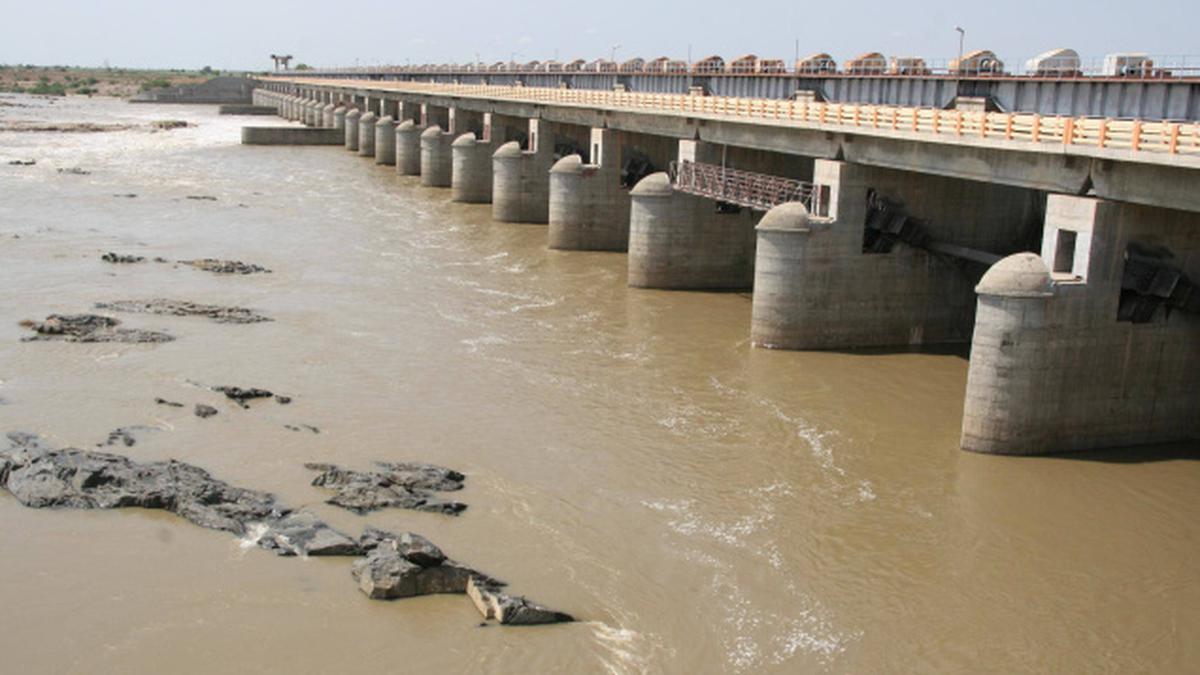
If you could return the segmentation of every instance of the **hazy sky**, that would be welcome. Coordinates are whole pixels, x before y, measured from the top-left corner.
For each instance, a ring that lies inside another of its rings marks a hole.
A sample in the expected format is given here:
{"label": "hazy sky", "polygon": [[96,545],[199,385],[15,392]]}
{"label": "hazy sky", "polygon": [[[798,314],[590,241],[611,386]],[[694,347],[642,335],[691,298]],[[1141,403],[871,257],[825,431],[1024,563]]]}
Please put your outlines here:
{"label": "hazy sky", "polygon": [[311,65],[444,62],[508,60],[515,51],[517,60],[607,57],[618,43],[617,58],[668,56],[683,58],[717,53],[729,58],[748,52],[792,61],[797,38],[803,54],[827,50],[840,60],[867,51],[941,59],[955,57],[958,47],[956,24],[966,28],[966,48],[990,48],[1011,65],[1050,47],[1072,47],[1086,59],[1117,51],[1142,51],[1154,54],[1200,54],[1200,0],[1172,0],[1152,2],[1014,0],[1009,2],[840,0],[834,2],[699,0],[690,3],[641,1],[487,2],[279,1],[273,2],[217,0],[182,2],[140,0],[0,0],[0,63],[182,67],[269,70],[271,53],[288,53]]}

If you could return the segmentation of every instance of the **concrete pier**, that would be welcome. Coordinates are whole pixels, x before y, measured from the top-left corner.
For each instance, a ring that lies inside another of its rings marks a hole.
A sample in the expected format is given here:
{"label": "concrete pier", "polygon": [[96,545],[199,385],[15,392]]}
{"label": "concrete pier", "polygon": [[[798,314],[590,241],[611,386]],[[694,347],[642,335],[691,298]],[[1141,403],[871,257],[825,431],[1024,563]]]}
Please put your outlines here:
{"label": "concrete pier", "polygon": [[379,119],[375,126],[374,136],[375,156],[375,164],[386,165],[395,165],[396,159],[395,123],[393,118],[388,114]]}
{"label": "concrete pier", "polygon": [[366,157],[373,157],[375,153],[375,130],[377,117],[372,111],[368,110],[361,115],[359,122],[359,142],[358,155]]}
{"label": "concrete pier", "polygon": [[358,109],[354,109],[347,112],[345,119],[345,126],[344,130],[345,142],[345,147],[347,150],[357,152],[359,148],[359,134],[360,128],[359,121],[362,115]]}
{"label": "concrete pier", "polygon": [[335,125],[334,112],[336,108],[332,103],[327,103],[322,109],[322,126],[328,128],[336,128]]}
{"label": "concrete pier", "polygon": [[629,225],[629,194],[620,184],[620,157],[617,132],[606,129],[592,129],[592,148],[593,163],[585,165],[578,154],[564,157],[553,165],[550,172],[548,219],[548,244],[551,249],[623,251],[627,250]]}
{"label": "concrete pier", "polygon": [[970,339],[974,306],[973,286],[981,273],[957,260],[898,242],[889,253],[864,252],[869,193],[903,205],[904,212],[919,220],[933,238],[1001,255],[1017,251],[1036,233],[1041,197],[1038,192],[999,185],[869,167],[830,160],[816,160],[813,180],[822,189],[829,213],[814,214],[806,228],[790,228],[765,225],[759,228],[750,337],[756,346],[790,349],[835,349],[963,342]]}
{"label": "concrete pier", "polygon": [[[990,268],[980,281],[963,418],[961,447],[973,451],[1004,454],[1035,454],[1193,439],[1200,433],[1200,316],[1200,301],[1193,300],[1192,311],[1171,310],[1170,301],[1180,299],[1179,272],[1194,283],[1200,276],[1200,214],[1065,195],[1051,195],[1048,199],[1041,252],[1012,255]],[[1143,269],[1132,273],[1128,266],[1140,263]]]}
{"label": "concrete pier", "polygon": [[411,175],[415,176],[421,174],[421,136],[426,129],[410,119],[406,119],[397,126],[395,132],[395,148],[397,172],[403,175]]}
{"label": "concrete pier", "polygon": [[490,203],[492,199],[492,144],[484,140],[477,140],[475,132],[466,132],[452,142],[452,173],[451,177],[452,201],[468,203]]}
{"label": "concrete pier", "polygon": [[738,290],[751,288],[753,281],[756,215],[748,209],[730,213],[719,213],[713,200],[686,194],[674,190],[666,173],[659,172],[642,179],[630,193],[630,208],[628,284],[633,287],[684,290]]}
{"label": "concrete pier", "polygon": [[420,163],[421,185],[428,187],[451,187],[452,181],[452,151],[451,146],[453,139],[451,134],[443,132],[442,127],[438,125],[433,125],[424,130],[420,136]]}
{"label": "concrete pier", "polygon": [[531,119],[528,123],[529,150],[523,150],[518,142],[510,141],[499,146],[492,156],[493,186],[492,192],[493,208],[493,219],[499,222],[526,223],[547,223],[549,214],[549,195],[550,169],[554,162],[554,139],[551,126],[538,119]]}
{"label": "concrete pier", "polygon": [[333,110],[333,122],[330,127],[344,132],[345,126],[345,121],[347,113],[347,109],[343,106],[340,105]]}

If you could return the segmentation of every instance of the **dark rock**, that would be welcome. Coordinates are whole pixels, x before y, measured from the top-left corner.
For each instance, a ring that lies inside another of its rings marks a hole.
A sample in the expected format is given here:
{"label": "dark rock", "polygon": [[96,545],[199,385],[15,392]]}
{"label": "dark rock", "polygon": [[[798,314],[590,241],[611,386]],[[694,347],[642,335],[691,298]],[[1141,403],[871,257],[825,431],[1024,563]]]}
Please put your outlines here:
{"label": "dark rock", "polygon": [[408,559],[396,545],[396,540],[390,539],[374,548],[362,559],[355,561],[351,571],[362,592],[372,599],[389,600],[422,595],[465,593],[470,579],[477,576],[488,579],[491,584],[501,583],[456,562],[444,559],[435,565],[424,566]]}
{"label": "dark rock", "polygon": [[439,491],[453,491],[462,489],[465,477],[462,473],[443,467],[430,464],[405,462],[399,463],[380,462],[376,465],[384,469],[389,479],[406,487]]}
{"label": "dark rock", "polygon": [[252,537],[259,546],[281,555],[356,555],[360,549],[355,541],[335,531],[308,513],[298,513],[278,504],[272,494],[229,486],[196,466],[176,461],[139,463],[118,455],[74,449],[51,449],[41,444],[35,435],[9,433],[9,447],[0,451],[0,483],[23,505],[35,508],[104,509],[134,507],[167,510],[199,526]]}
{"label": "dark rock", "polygon": [[8,164],[14,166],[32,166],[36,164],[36,160],[33,159],[23,160],[18,159],[9,161]]}
{"label": "dark rock", "polygon": [[290,396],[282,395],[275,395],[275,399],[277,403],[284,405],[290,404],[292,402],[292,398]]}
{"label": "dark rock", "polygon": [[178,408],[184,407],[184,404],[182,403],[171,401],[161,398],[155,398],[155,403],[161,405]]}
{"label": "dark rock", "polygon": [[154,260],[155,263],[168,263],[171,262],[167,259],[160,257],[155,257]]}
{"label": "dark rock", "polygon": [[134,193],[121,193],[119,194],[114,194],[113,197],[120,198],[136,198],[138,195]]}
{"label": "dark rock", "polygon": [[305,424],[297,425],[285,424],[284,427],[289,430],[298,432],[303,431],[309,431],[314,434],[320,434],[320,429],[314,426]]}
{"label": "dark rock", "polygon": [[268,317],[247,308],[210,305],[165,299],[151,299],[153,300],[137,301],[130,300],[96,303],[95,308],[116,311],[178,316],[203,316],[219,323],[227,323],[246,324],[273,321]]}
{"label": "dark rock", "polygon": [[261,398],[270,398],[274,395],[271,391],[258,388],[242,388],[234,386],[219,386],[211,388],[212,390],[223,394],[228,398],[234,401],[240,406],[249,409],[248,401]]}
{"label": "dark rock", "polygon": [[494,584],[485,579],[473,576],[469,580],[466,592],[486,620],[494,620],[505,625],[533,625],[571,622],[575,620],[571,615],[553,610],[522,597],[508,594],[502,591],[502,587]]}
{"label": "dark rock", "polygon": [[205,195],[189,195],[185,197],[190,200],[207,201],[217,201],[217,197],[213,196]]}
{"label": "dark rock", "polygon": [[204,404],[195,404],[194,413],[197,417],[204,419],[214,416],[218,414],[218,410],[211,406]]}
{"label": "dark rock", "polygon": [[70,168],[58,168],[57,171],[59,174],[82,175],[90,175],[90,171],[77,167]]}
{"label": "dark rock", "polygon": [[123,264],[138,263],[144,261],[144,257],[134,255],[118,254],[114,252],[107,252],[100,257],[104,262]]}
{"label": "dark rock", "polygon": [[152,122],[152,128],[160,130],[170,130],[180,128],[185,128],[191,125],[187,121],[179,120],[160,120]]}
{"label": "dark rock", "polygon": [[239,261],[206,258],[194,260],[180,260],[179,263],[188,265],[202,270],[220,274],[238,274],[271,273],[271,270],[264,267]]}
{"label": "dark rock", "polygon": [[87,343],[98,342],[157,343],[173,341],[174,337],[166,333],[136,329],[118,328],[120,321],[114,318],[100,315],[88,314],[58,315],[53,313],[43,322],[22,322],[22,325],[35,331],[35,335],[23,338],[23,341],[36,341],[57,340]]}
{"label": "dark rock", "polygon": [[313,481],[313,485],[337,491],[326,503],[343,507],[361,515],[376,510],[390,507],[457,515],[468,507],[464,504],[440,499],[430,492],[461,488],[464,477],[457,472],[432,465],[404,463],[400,464],[380,464],[386,472],[364,472],[349,470],[327,464],[305,464],[308,469],[321,472]]}

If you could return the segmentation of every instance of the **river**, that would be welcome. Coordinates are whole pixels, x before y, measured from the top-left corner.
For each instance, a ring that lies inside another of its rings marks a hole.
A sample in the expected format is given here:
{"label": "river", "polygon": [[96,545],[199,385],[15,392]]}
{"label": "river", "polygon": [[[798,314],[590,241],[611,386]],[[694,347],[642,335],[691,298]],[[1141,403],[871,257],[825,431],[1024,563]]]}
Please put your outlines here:
{"label": "river", "polygon": [[[366,525],[424,533],[452,556],[511,582],[513,590],[580,618],[574,625],[484,628],[471,602],[447,595],[377,603],[358,593],[344,558],[284,559],[161,512],[34,510],[0,492],[0,648],[7,673],[392,672],[696,673],[921,672],[1194,672],[1200,665],[1200,467],[1193,448],[1046,458],[1004,458],[964,453],[957,448],[967,365],[964,351],[776,352],[749,346],[749,296],[628,289],[624,254],[548,251],[545,226],[494,224],[489,206],[451,204],[449,194],[336,147],[241,147],[241,124],[285,124],[274,118],[220,117],[212,106],[131,105],[110,99],[0,97],[0,119],[131,124],[130,130],[95,133],[0,132],[0,431],[29,430],[61,446],[92,447],[118,426],[150,426],[136,446],[114,450],[143,461],[173,458],[191,462],[236,485],[266,490],[354,535]],[[361,517],[326,504],[304,462],[332,462],[359,469],[381,460],[438,462],[468,475],[461,518],[391,509]],[[276,319],[269,323],[224,326],[198,318],[122,315],[126,325],[170,331],[177,341],[152,345],[22,342],[21,320],[88,310],[95,302],[158,297],[252,307]],[[273,274],[221,277],[168,262],[114,265],[99,260],[106,251],[169,259],[232,258],[267,266]],[[234,407],[200,385],[260,386],[295,397],[293,404]],[[150,121],[187,119],[189,128],[150,132]],[[219,415],[201,420],[190,412],[193,401],[217,405]],[[178,409],[155,404],[157,397],[189,403]]]}

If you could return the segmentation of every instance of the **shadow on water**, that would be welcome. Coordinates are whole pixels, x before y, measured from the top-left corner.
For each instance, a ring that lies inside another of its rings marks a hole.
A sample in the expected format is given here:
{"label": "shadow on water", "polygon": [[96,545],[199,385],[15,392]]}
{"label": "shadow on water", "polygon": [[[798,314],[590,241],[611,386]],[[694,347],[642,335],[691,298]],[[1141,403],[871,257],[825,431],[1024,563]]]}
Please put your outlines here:
{"label": "shadow on water", "polygon": [[890,356],[906,354],[914,354],[938,356],[951,356],[958,357],[964,360],[969,360],[970,348],[970,342],[961,342],[959,343],[946,343],[922,345],[902,345],[883,347],[871,347],[822,350],[833,353],[857,356]]}
{"label": "shadow on water", "polygon": [[1058,453],[1049,455],[1031,456],[1050,460],[1067,460],[1095,462],[1113,464],[1139,464],[1170,461],[1190,460],[1195,461],[1200,460],[1200,439],[1180,442],[1149,445],[1126,446],[1091,450]]}

